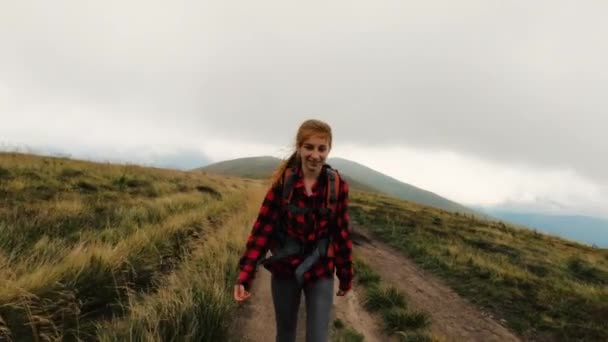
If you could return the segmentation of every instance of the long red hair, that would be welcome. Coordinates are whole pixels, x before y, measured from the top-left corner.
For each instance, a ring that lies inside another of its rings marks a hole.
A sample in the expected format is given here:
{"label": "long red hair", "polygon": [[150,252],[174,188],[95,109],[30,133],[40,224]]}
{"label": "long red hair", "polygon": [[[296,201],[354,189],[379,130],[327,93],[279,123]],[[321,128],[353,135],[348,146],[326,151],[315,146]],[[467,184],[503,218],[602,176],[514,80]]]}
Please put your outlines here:
{"label": "long red hair", "polygon": [[282,161],[274,172],[271,178],[271,185],[274,186],[281,181],[282,176],[286,169],[296,166],[297,168],[301,167],[301,159],[298,151],[306,140],[313,136],[320,136],[328,139],[328,144],[331,149],[332,143],[332,131],[330,126],[326,123],[322,121],[314,119],[310,119],[303,122],[300,126],[297,132],[294,146],[294,150],[288,158]]}

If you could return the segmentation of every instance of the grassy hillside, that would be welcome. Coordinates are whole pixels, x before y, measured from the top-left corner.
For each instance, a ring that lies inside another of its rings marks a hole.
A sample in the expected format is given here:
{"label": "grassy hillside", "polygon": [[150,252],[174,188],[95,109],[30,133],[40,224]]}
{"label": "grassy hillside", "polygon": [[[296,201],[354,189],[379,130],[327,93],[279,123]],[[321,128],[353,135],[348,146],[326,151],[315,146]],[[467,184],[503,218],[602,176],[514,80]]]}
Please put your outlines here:
{"label": "grassy hillside", "polygon": [[[238,257],[265,190],[263,182],[209,174],[87,162],[0,152],[0,336],[0,340],[27,341],[56,341],[99,340],[103,341],[146,340],[222,341],[230,338],[233,302],[231,295]],[[414,259],[418,264],[442,277],[462,295],[501,318],[523,337],[536,340],[608,340],[608,250],[590,247],[503,224],[422,206],[383,195],[354,191],[351,195],[351,215],[355,221]]]}
{"label": "grassy hillside", "polygon": [[[362,191],[382,193],[406,200],[451,211],[474,213],[470,209],[430,192],[399,181],[363,165],[341,158],[331,158],[326,162],[338,170],[354,189]],[[261,179],[269,177],[279,164],[280,159],[272,157],[250,157],[225,161],[209,165],[198,170],[227,175]]]}
{"label": "grassy hillside", "polygon": [[467,212],[474,213],[471,209],[465,207],[455,202],[451,201],[431,192],[400,181],[372,169],[366,166],[341,158],[334,158],[331,162],[333,166],[343,170],[351,177],[358,180],[363,183],[371,186],[379,192],[387,194],[394,197],[445,210],[457,212]]}
{"label": "grassy hillside", "polygon": [[[256,179],[269,179],[282,160],[274,157],[263,156],[261,157],[256,157],[240,158],[232,160],[224,161],[212,164],[205,167],[195,169],[195,171],[202,171],[222,175],[228,175],[232,176]],[[363,183],[349,175],[348,172],[344,173],[342,169],[337,169],[340,173],[349,183],[350,187],[361,191],[374,192],[380,191],[369,185]],[[333,166],[330,159],[328,163]]]}
{"label": "grassy hillside", "polygon": [[595,248],[527,230],[515,228],[499,222],[479,220],[470,215],[457,214],[396,200],[382,195],[354,193],[351,197],[351,215],[357,223],[364,226],[379,238],[394,246],[413,259],[424,268],[440,276],[461,295],[506,321],[508,326],[525,338],[540,341],[573,340],[608,341],[608,250]]}
{"label": "grassy hillside", "polygon": [[194,171],[203,171],[216,174],[233,176],[256,179],[268,179],[276,168],[280,162],[280,159],[268,156],[263,156],[259,157],[251,157],[228,160],[208,165],[204,167],[195,169]]}
{"label": "grassy hillside", "polygon": [[100,340],[106,341],[143,340],[215,341],[227,339],[233,302],[231,295],[238,255],[245,241],[235,241],[234,236],[245,236],[264,189],[244,180],[185,172],[121,165],[104,164],[0,152],[0,304],[0,340],[27,341],[51,341]]}

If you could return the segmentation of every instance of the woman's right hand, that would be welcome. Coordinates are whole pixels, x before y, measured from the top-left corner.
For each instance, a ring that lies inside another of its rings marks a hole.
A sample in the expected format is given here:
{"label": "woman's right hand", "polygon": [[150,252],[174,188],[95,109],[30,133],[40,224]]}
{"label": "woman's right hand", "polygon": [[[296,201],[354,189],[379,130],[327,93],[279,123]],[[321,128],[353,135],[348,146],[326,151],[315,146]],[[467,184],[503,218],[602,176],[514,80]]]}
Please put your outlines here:
{"label": "woman's right hand", "polygon": [[234,296],[235,300],[239,302],[247,300],[251,295],[251,293],[245,290],[244,286],[239,284],[236,284],[234,288]]}

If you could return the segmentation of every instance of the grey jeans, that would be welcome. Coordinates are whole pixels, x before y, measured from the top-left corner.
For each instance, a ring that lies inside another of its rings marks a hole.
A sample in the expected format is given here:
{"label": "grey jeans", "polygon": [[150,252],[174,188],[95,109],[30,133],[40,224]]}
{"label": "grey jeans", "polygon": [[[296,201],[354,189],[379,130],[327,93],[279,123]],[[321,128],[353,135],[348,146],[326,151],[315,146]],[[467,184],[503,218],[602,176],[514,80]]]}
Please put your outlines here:
{"label": "grey jeans", "polygon": [[301,294],[304,290],[306,305],[306,342],[328,342],[330,316],[333,303],[333,292],[334,278],[317,280],[310,288],[301,288],[295,279],[284,280],[272,276],[271,281],[271,289],[274,306],[277,332],[276,337],[276,342],[294,342],[296,337],[296,332]]}

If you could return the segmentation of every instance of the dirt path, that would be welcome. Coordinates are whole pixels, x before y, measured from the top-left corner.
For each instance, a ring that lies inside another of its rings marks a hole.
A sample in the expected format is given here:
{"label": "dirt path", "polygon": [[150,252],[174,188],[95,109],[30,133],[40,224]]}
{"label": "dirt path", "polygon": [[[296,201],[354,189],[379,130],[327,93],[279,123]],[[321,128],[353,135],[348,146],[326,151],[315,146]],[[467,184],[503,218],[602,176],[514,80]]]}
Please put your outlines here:
{"label": "dirt path", "polygon": [[485,313],[481,312],[476,308],[443,283],[439,278],[422,270],[413,262],[388,245],[368,238],[368,243],[358,243],[354,248],[359,256],[378,273],[384,281],[388,282],[403,292],[406,296],[412,308],[421,310],[430,314],[432,321],[431,331],[435,336],[448,341],[519,341],[520,339]]}
{"label": "dirt path", "polygon": [[[243,336],[250,342],[263,342],[274,341],[276,332],[275,319],[270,288],[270,273],[264,269],[260,269],[252,287],[252,296],[240,309],[242,316],[247,318],[242,320]],[[334,296],[334,302],[331,322],[339,318],[348,327],[353,327],[364,336],[365,341],[386,341],[379,330],[379,322],[361,307],[359,294],[355,290],[344,297]],[[305,341],[305,323],[306,317],[304,296],[302,297],[300,306],[296,341]],[[334,294],[338,291],[338,282],[335,278]]]}
{"label": "dirt path", "polygon": [[[430,314],[432,321],[431,331],[433,335],[444,341],[520,341],[516,336],[489,316],[481,312],[441,282],[438,278],[419,269],[414,263],[386,244],[368,238],[364,235],[356,239],[354,249],[355,253],[380,274],[383,280],[401,290],[408,298],[410,308],[422,310]],[[275,322],[270,287],[270,274],[266,269],[260,269],[253,285],[252,296],[240,309],[242,335],[250,342],[274,341],[275,333]],[[365,336],[365,341],[373,342],[390,340],[381,334],[379,318],[371,316],[362,306],[361,292],[356,288],[345,297],[334,297],[334,303],[332,317],[341,319],[347,325]],[[299,314],[297,341],[305,341],[305,321],[304,298],[302,298]],[[335,284],[337,292],[337,278]]]}

